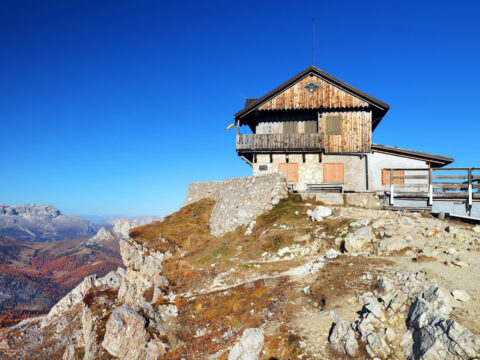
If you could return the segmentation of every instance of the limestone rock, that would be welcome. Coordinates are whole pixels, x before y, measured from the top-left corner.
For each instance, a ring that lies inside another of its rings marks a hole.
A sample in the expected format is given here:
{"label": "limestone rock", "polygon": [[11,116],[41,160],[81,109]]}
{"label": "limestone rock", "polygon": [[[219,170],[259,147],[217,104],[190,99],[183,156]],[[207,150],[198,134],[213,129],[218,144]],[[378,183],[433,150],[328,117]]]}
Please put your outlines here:
{"label": "limestone rock", "polygon": [[263,347],[264,341],[264,335],[263,330],[256,328],[249,328],[244,331],[240,339],[233,347],[230,352],[228,356],[228,360],[259,360],[259,355]]}
{"label": "limestone rock", "polygon": [[102,345],[110,354],[124,360],[131,359],[131,360],[144,358],[147,339],[146,325],[146,321],[144,317],[134,310],[124,306],[120,306],[111,315],[106,325],[106,329],[104,338]]}
{"label": "limestone rock", "polygon": [[375,254],[380,255],[389,255],[393,252],[396,251],[400,251],[408,247],[409,245],[405,240],[396,238],[387,238],[389,239],[384,239],[378,242],[375,247]]}
{"label": "limestone rock", "polygon": [[475,233],[480,234],[480,225],[478,225],[474,227],[473,230]]}
{"label": "limestone rock", "polygon": [[451,304],[453,299],[449,292],[443,288],[436,285],[431,285],[427,290],[423,292],[422,297],[427,301],[431,303],[439,311],[447,316],[451,312],[452,308]]}
{"label": "limestone rock", "polygon": [[375,240],[375,236],[370,227],[365,227],[358,229],[354,232],[347,235],[345,239],[345,248],[348,252],[355,251],[359,251],[364,250],[371,246],[373,241]]}
{"label": "limestone rock", "polygon": [[355,336],[355,333],[348,322],[340,318],[334,325],[329,338],[330,346],[337,352],[343,354],[347,354],[351,356],[355,356],[358,350],[358,343]]}
{"label": "limestone rock", "polygon": [[312,221],[322,221],[323,219],[323,217],[327,217],[331,215],[332,212],[330,208],[323,206],[318,206],[308,215],[311,217]]}
{"label": "limestone rock", "polygon": [[84,296],[91,288],[95,286],[96,275],[90,275],[85,278],[81,283],[66,295],[55,305],[51,308],[49,312],[42,322],[42,327],[47,325],[55,318],[66,311],[70,310],[74,306],[82,302]]}
{"label": "limestone rock", "polygon": [[407,326],[408,330],[402,338],[401,344],[407,359],[442,359],[446,360],[467,359],[480,358],[480,339],[460,324],[450,319],[439,317],[433,306],[423,299],[416,296],[413,301],[408,313],[407,320]]}
{"label": "limestone rock", "polygon": [[62,357],[62,360],[74,360],[75,358],[75,349],[73,345],[69,345],[65,350],[65,351]]}
{"label": "limestone rock", "polygon": [[332,248],[328,250],[327,251],[325,254],[325,258],[332,259],[334,259],[338,257],[339,253],[339,252]]}
{"label": "limestone rock", "polygon": [[471,299],[467,292],[464,290],[463,290],[456,289],[452,291],[452,295],[454,299],[463,302],[467,302]]}

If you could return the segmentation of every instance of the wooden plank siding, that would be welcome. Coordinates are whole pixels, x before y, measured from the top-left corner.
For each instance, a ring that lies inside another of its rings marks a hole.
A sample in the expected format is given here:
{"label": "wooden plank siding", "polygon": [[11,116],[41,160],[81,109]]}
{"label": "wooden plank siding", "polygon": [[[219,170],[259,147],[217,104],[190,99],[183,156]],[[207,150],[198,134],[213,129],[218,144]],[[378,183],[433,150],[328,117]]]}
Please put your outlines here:
{"label": "wooden plank siding", "polygon": [[[305,77],[301,80],[258,107],[258,110],[284,110],[307,109],[314,109],[325,108],[329,109],[342,108],[365,108],[370,107],[368,103],[360,98],[341,89],[314,75]],[[312,81],[321,87],[312,93],[303,88]]]}
{"label": "wooden plank siding", "polygon": [[279,171],[286,174],[288,183],[293,183],[298,182],[298,163],[279,163],[278,167]]}
{"label": "wooden plank siding", "polygon": [[326,125],[326,115],[338,115],[342,117],[342,134],[324,134],[325,148],[326,153],[357,152],[370,152],[371,144],[371,126],[372,118],[371,111],[343,111],[341,112],[324,112],[319,120],[319,132],[325,133]]}

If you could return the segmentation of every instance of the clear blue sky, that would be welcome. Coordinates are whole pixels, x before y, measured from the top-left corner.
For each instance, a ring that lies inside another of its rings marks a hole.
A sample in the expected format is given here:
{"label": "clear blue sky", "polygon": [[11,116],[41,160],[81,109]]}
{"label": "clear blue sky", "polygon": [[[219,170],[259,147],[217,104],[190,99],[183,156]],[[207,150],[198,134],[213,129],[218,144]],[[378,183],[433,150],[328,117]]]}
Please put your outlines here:
{"label": "clear blue sky", "polygon": [[316,18],[316,65],[323,70],[390,104],[391,109],[373,135],[375,142],[455,157],[457,166],[480,166],[479,147],[480,123],[478,114],[480,73],[480,1],[196,1],[37,1],[3,0],[0,4],[0,122],[1,126],[0,177],[0,204],[51,203],[67,214],[166,214],[178,208],[184,200],[188,182],[251,175],[251,169],[235,155],[234,130],[225,131],[234,113],[243,107],[245,97],[261,96],[311,64],[311,19]]}

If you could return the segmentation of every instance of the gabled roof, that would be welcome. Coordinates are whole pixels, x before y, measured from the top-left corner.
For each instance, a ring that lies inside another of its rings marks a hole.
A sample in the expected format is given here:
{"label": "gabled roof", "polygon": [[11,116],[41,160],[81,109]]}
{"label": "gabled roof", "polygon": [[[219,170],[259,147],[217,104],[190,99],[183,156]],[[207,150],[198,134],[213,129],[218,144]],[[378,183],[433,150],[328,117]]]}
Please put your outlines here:
{"label": "gabled roof", "polygon": [[410,150],[396,147],[377,144],[371,143],[371,151],[377,151],[395,155],[411,157],[430,162],[433,167],[442,167],[454,162],[454,158],[439,155]]}
{"label": "gabled roof", "polygon": [[310,74],[315,74],[324,80],[341,89],[352,94],[369,103],[378,110],[378,120],[375,124],[371,124],[374,129],[381,119],[389,109],[389,105],[358,89],[330,75],[314,66],[310,66],[285,82],[273,90],[261,97],[256,99],[249,98],[246,102],[245,107],[234,115],[234,119],[239,120],[273,97]]}

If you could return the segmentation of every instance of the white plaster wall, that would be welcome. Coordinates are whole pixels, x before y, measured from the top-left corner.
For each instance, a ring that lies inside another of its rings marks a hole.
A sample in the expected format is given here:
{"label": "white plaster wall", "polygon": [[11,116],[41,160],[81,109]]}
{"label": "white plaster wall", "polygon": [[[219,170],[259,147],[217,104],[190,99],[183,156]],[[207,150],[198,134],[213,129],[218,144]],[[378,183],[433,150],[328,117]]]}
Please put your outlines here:
{"label": "white plaster wall", "polygon": [[[428,164],[424,161],[377,152],[374,152],[368,155],[369,175],[369,190],[378,191],[389,190],[390,185],[382,185],[382,169],[391,168],[428,168]],[[405,179],[405,184],[416,184],[420,183],[425,185],[427,188],[428,180],[409,179]],[[405,171],[405,175],[426,175],[426,172],[411,172]],[[407,190],[413,190],[426,191],[423,186],[416,189],[412,187]]]}
{"label": "white plaster wall", "polygon": [[[366,182],[365,167],[365,159],[357,155],[322,155],[322,162],[319,162],[319,154],[305,154],[305,164],[301,154],[288,154],[289,163],[298,163],[298,182],[293,184],[296,191],[302,191],[307,189],[307,184],[319,184],[324,182],[323,177],[323,167],[324,163],[344,163],[344,190],[351,191],[364,191]],[[272,163],[270,163],[270,155],[266,154],[257,154],[257,162],[253,164],[253,175],[257,176],[278,171],[279,163],[287,163],[285,154],[273,154],[272,159]],[[259,171],[260,165],[265,165],[268,167],[266,171]]]}
{"label": "white plaster wall", "polygon": [[[305,154],[305,164],[301,154],[288,154],[289,163],[298,163],[298,182],[293,184],[295,189],[300,191],[305,190],[308,183],[319,183],[323,182],[323,164],[319,162],[319,154]],[[270,163],[270,155],[266,154],[257,154],[257,163],[253,163],[253,175],[256,176],[262,175],[267,173],[278,172],[279,164],[282,163],[286,163],[287,156],[284,154],[272,154],[272,163]],[[268,167],[267,171],[260,171],[259,169],[260,165],[265,165]]]}

